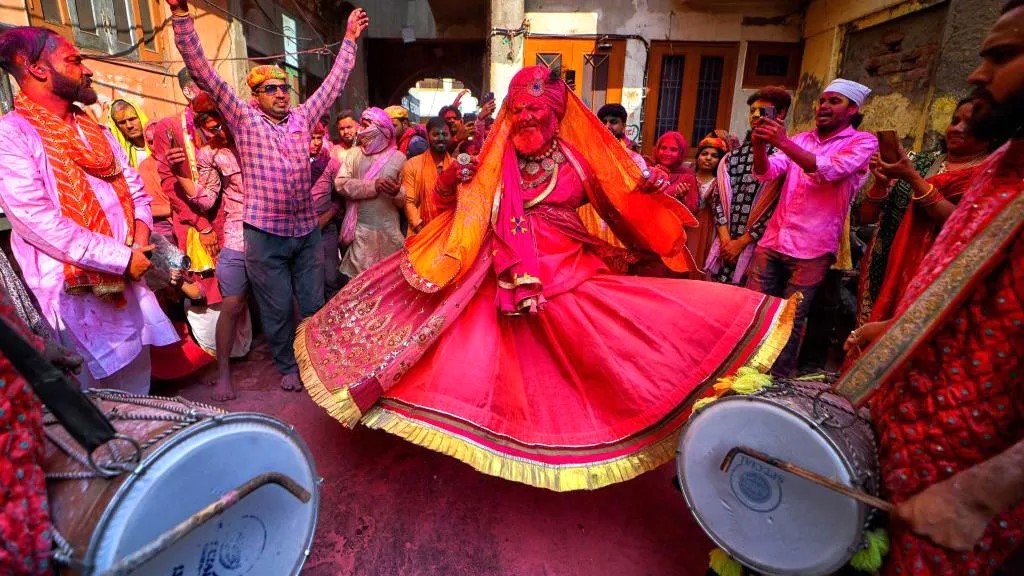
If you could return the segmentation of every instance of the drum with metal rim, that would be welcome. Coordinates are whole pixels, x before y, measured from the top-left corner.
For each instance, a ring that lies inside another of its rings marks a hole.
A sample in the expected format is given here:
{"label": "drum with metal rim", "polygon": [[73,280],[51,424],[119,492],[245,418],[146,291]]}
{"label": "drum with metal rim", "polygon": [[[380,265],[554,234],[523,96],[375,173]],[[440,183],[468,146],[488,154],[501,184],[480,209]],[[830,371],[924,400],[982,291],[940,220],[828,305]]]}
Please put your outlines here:
{"label": "drum with metal rim", "polygon": [[680,438],[677,467],[684,497],[696,520],[713,541],[742,564],[761,573],[782,576],[810,576],[831,574],[844,566],[863,543],[865,527],[873,512],[869,506],[798,476],[789,473],[750,453],[761,453],[783,460],[869,494],[877,493],[878,467],[873,433],[864,413],[857,413],[846,399],[830,392],[826,383],[785,381],[751,395],[724,396],[692,416]]}
{"label": "drum with metal rim", "polygon": [[118,438],[87,456],[50,414],[45,415],[47,446],[45,465],[51,513],[55,526],[59,562],[68,574],[143,574],[184,576],[216,573],[221,576],[298,574],[308,554],[316,526],[319,498],[319,478],[307,447],[291,427],[269,416],[253,413],[228,414],[212,407],[181,399],[138,396],[110,390],[94,390],[87,393],[118,429]]}

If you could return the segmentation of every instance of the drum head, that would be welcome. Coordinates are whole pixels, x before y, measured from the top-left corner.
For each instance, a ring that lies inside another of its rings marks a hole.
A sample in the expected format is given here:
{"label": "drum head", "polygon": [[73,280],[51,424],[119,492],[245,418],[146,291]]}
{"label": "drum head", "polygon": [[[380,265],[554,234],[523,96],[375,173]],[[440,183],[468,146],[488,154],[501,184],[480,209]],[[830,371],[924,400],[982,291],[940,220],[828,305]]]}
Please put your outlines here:
{"label": "drum head", "polygon": [[97,574],[146,545],[166,531],[254,477],[265,472],[280,472],[290,477],[313,495],[310,501],[304,504],[275,483],[260,487],[218,516],[214,517],[136,571],[140,574],[213,574],[233,576],[265,574],[298,575],[314,536],[319,502],[318,479],[313,462],[302,439],[283,423],[261,414],[237,413],[203,421],[179,432],[142,461],[141,474],[133,474],[119,489],[96,527],[85,559]]}
{"label": "drum head", "polygon": [[744,445],[847,484],[851,484],[851,472],[826,437],[801,416],[782,407],[748,396],[730,396],[711,404],[690,420],[681,438],[677,467],[687,504],[706,533],[722,548],[743,564],[762,573],[782,576],[831,574],[843,566],[860,543],[866,508],[854,500],[742,454],[736,454],[728,471],[722,472],[720,465],[731,448]]}

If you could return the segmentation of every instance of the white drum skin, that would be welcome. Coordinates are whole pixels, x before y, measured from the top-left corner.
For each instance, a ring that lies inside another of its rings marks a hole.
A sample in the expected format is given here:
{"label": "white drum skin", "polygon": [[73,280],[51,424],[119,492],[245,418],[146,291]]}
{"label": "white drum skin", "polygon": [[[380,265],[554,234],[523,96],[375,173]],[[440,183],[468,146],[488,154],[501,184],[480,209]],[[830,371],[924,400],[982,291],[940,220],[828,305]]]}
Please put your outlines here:
{"label": "white drum skin", "polygon": [[[871,509],[854,500],[741,453],[736,454],[727,473],[720,468],[728,452],[736,446],[746,446],[859,489],[865,466],[856,460],[874,460],[873,436],[866,422],[849,418],[838,429],[813,421],[813,400],[796,395],[793,402],[737,394],[719,399],[693,416],[681,436],[677,466],[684,497],[696,520],[712,540],[741,563],[764,574],[783,576],[825,576],[843,567],[862,543],[864,527]],[[857,439],[866,435],[869,455],[847,453],[865,450]],[[853,448],[846,438],[836,436],[847,432],[854,437]]]}

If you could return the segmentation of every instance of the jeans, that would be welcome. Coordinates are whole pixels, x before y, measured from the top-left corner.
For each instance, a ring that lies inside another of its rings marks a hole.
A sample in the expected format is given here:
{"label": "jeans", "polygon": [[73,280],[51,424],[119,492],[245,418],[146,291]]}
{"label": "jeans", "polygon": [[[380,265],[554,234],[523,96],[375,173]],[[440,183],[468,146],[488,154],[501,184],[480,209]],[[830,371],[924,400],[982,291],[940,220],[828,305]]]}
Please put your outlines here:
{"label": "jeans", "polygon": [[320,245],[323,256],[323,268],[325,300],[330,300],[343,286],[342,276],[339,270],[340,261],[339,250],[339,226],[336,219],[322,229]]}
{"label": "jeans", "polygon": [[791,376],[797,366],[797,362],[807,320],[808,313],[816,292],[823,282],[829,269],[835,260],[834,255],[828,254],[812,259],[801,259],[789,256],[764,247],[758,246],[755,250],[747,271],[748,277],[746,287],[773,296],[787,298],[798,292],[802,293],[803,297],[797,308],[791,337],[775,362],[771,371],[773,375],[781,377]]}
{"label": "jeans", "polygon": [[297,373],[298,369],[293,347],[297,322],[295,314],[297,304],[299,316],[306,319],[324,305],[323,253],[320,247],[321,234],[318,227],[308,234],[300,237],[285,237],[268,233],[246,224],[243,231],[245,243],[245,264],[253,294],[259,307],[264,330],[275,366],[282,375]]}

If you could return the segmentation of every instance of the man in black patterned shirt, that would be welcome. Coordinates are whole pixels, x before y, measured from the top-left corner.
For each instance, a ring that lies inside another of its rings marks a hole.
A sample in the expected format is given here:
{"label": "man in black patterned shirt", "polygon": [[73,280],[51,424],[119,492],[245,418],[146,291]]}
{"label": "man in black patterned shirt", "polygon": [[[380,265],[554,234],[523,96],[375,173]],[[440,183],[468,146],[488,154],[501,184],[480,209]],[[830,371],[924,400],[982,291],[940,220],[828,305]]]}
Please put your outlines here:
{"label": "man in black patterned shirt", "polygon": [[[742,144],[727,154],[720,163],[719,174],[720,189],[713,202],[716,220],[717,235],[706,265],[708,277],[715,281],[744,286],[746,269],[754,249],[764,230],[778,196],[781,182],[761,184],[753,174],[753,150],[749,130]],[[750,128],[756,126],[763,114],[774,109],[775,119],[784,121],[791,104],[791,96],[784,88],[766,85],[748,98]]]}

